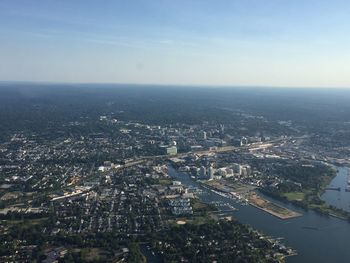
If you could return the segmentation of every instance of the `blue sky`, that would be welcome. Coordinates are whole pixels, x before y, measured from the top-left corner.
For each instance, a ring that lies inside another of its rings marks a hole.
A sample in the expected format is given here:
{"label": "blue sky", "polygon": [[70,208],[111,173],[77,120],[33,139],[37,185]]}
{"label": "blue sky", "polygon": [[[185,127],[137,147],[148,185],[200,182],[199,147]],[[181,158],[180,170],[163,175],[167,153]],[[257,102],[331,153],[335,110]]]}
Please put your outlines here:
{"label": "blue sky", "polygon": [[29,81],[135,83],[214,85],[243,85],[317,87],[350,87],[350,2],[337,0],[176,0],[30,0],[0,0],[0,80]]}

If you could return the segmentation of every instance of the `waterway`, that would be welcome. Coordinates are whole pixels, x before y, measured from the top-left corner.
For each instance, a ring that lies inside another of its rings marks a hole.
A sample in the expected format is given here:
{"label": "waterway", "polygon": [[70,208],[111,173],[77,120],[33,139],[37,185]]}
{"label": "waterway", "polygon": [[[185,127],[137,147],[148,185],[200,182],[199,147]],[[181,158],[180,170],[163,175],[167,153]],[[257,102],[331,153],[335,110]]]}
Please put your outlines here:
{"label": "waterway", "polygon": [[[169,166],[169,175],[173,178],[181,182],[185,185],[198,188],[202,190],[202,194],[198,195],[201,201],[208,203],[217,202],[228,203],[238,209],[237,211],[227,212],[227,215],[231,215],[240,222],[249,225],[267,235],[275,238],[279,237],[283,239],[283,243],[297,250],[299,255],[287,258],[287,263],[333,262],[331,263],[342,262],[350,262],[350,251],[349,247],[350,239],[350,223],[333,217],[322,216],[313,211],[306,211],[290,204],[285,204],[267,197],[266,198],[276,203],[295,211],[302,213],[302,217],[284,220],[275,217],[261,210],[249,205],[244,205],[239,203],[234,200],[218,195],[203,187],[192,179],[188,174],[179,172]],[[344,171],[339,169],[338,176]],[[218,207],[218,209],[228,209]]]}
{"label": "waterway", "polygon": [[350,191],[348,192],[344,190],[348,187],[347,180],[348,182],[348,172],[349,168],[343,167],[339,167],[337,168],[338,170],[337,175],[330,183],[330,184],[326,187],[330,189],[335,188],[335,189],[339,187],[340,191],[334,190],[326,190],[322,196],[320,197],[329,205],[331,205],[344,210],[350,212]]}

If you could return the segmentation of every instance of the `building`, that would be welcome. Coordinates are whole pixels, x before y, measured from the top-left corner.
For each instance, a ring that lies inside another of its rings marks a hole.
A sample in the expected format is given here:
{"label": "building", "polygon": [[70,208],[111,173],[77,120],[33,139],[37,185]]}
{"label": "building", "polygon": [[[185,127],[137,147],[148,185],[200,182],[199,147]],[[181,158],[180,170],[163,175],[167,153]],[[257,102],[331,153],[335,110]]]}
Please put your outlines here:
{"label": "building", "polygon": [[206,178],[207,177],[207,173],[206,168],[205,166],[201,166],[199,172],[200,179],[201,178]]}
{"label": "building", "polygon": [[173,199],[169,199],[168,202],[168,203],[171,208],[172,213],[175,215],[193,214],[192,205],[191,207],[190,199],[188,198],[177,198]]}
{"label": "building", "polygon": [[177,153],[177,147],[175,146],[163,145],[158,146],[160,147],[162,154],[169,155],[176,155]]}
{"label": "building", "polygon": [[209,179],[214,179],[214,177],[215,169],[211,166],[210,166],[208,171]]}
{"label": "building", "polygon": [[246,137],[242,137],[240,141],[240,146],[247,145],[248,143],[248,139]]}
{"label": "building", "polygon": [[224,177],[226,177],[227,173],[226,168],[219,168],[218,171],[219,176]]}
{"label": "building", "polygon": [[224,124],[220,124],[220,130],[221,134],[224,134],[225,130],[225,128]]}
{"label": "building", "polygon": [[227,175],[226,173],[226,177],[230,177],[234,176],[234,174],[233,169],[229,168],[227,168],[226,171]]}
{"label": "building", "polygon": [[239,164],[234,163],[232,166],[233,172],[239,175],[243,174],[242,173],[242,166]]}
{"label": "building", "polygon": [[241,174],[243,176],[250,176],[251,174],[251,167],[248,165],[243,165],[241,171],[242,171]]}
{"label": "building", "polygon": [[201,139],[206,140],[207,138],[207,134],[204,130],[201,134]]}
{"label": "building", "polygon": [[176,155],[177,153],[177,147],[175,146],[169,146],[171,147],[167,147],[166,150],[166,154],[169,155]]}

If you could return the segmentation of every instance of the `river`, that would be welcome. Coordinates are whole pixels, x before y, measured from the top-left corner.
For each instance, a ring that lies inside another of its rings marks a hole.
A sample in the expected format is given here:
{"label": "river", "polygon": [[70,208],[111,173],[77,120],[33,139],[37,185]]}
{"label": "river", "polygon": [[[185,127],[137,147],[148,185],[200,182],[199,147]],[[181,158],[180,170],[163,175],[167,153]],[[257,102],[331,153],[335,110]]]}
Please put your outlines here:
{"label": "river", "polygon": [[340,191],[332,190],[326,190],[324,194],[323,193],[322,198],[328,205],[332,205],[336,207],[350,212],[350,192],[345,191],[346,187],[348,187],[347,183],[348,179],[348,168],[343,167],[339,167],[337,168],[338,170],[337,175],[330,183],[327,187],[330,188],[340,188]]}
{"label": "river", "polygon": [[[185,185],[199,188],[203,190],[203,194],[198,195],[201,201],[208,203],[220,201],[231,205],[239,210],[228,213],[242,223],[248,224],[265,234],[276,238],[279,237],[284,238],[283,243],[297,250],[299,255],[287,258],[287,263],[333,262],[350,262],[350,251],[349,247],[350,239],[350,225],[348,222],[332,217],[323,216],[313,211],[306,211],[290,204],[282,204],[278,201],[265,197],[283,206],[303,214],[301,217],[284,220],[279,219],[261,210],[249,205],[242,205],[234,200],[223,197],[205,189],[191,178],[188,174],[179,172],[169,166],[169,174],[172,178],[182,182]],[[344,171],[340,169],[337,176],[343,176]]]}

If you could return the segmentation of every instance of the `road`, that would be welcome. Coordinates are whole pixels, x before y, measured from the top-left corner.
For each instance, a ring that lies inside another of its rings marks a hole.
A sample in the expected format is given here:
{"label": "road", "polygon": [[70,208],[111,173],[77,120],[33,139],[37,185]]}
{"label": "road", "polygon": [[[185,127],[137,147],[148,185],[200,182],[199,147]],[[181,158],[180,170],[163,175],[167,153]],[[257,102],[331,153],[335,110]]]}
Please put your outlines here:
{"label": "road", "polygon": [[146,156],[142,156],[128,163],[117,168],[117,169],[121,169],[131,167],[135,165],[141,164],[147,161],[155,160],[160,159],[181,158],[185,157],[191,154],[202,155],[204,155],[214,153],[220,153],[234,151],[250,150],[255,149],[259,149],[272,147],[276,145],[276,144],[286,140],[287,139],[275,139],[277,140],[273,140],[263,143],[256,143],[250,144],[246,146],[237,147],[235,146],[231,146],[217,147],[213,149],[209,150],[198,151],[192,152],[192,151],[184,153],[180,153],[175,155],[164,155]]}

